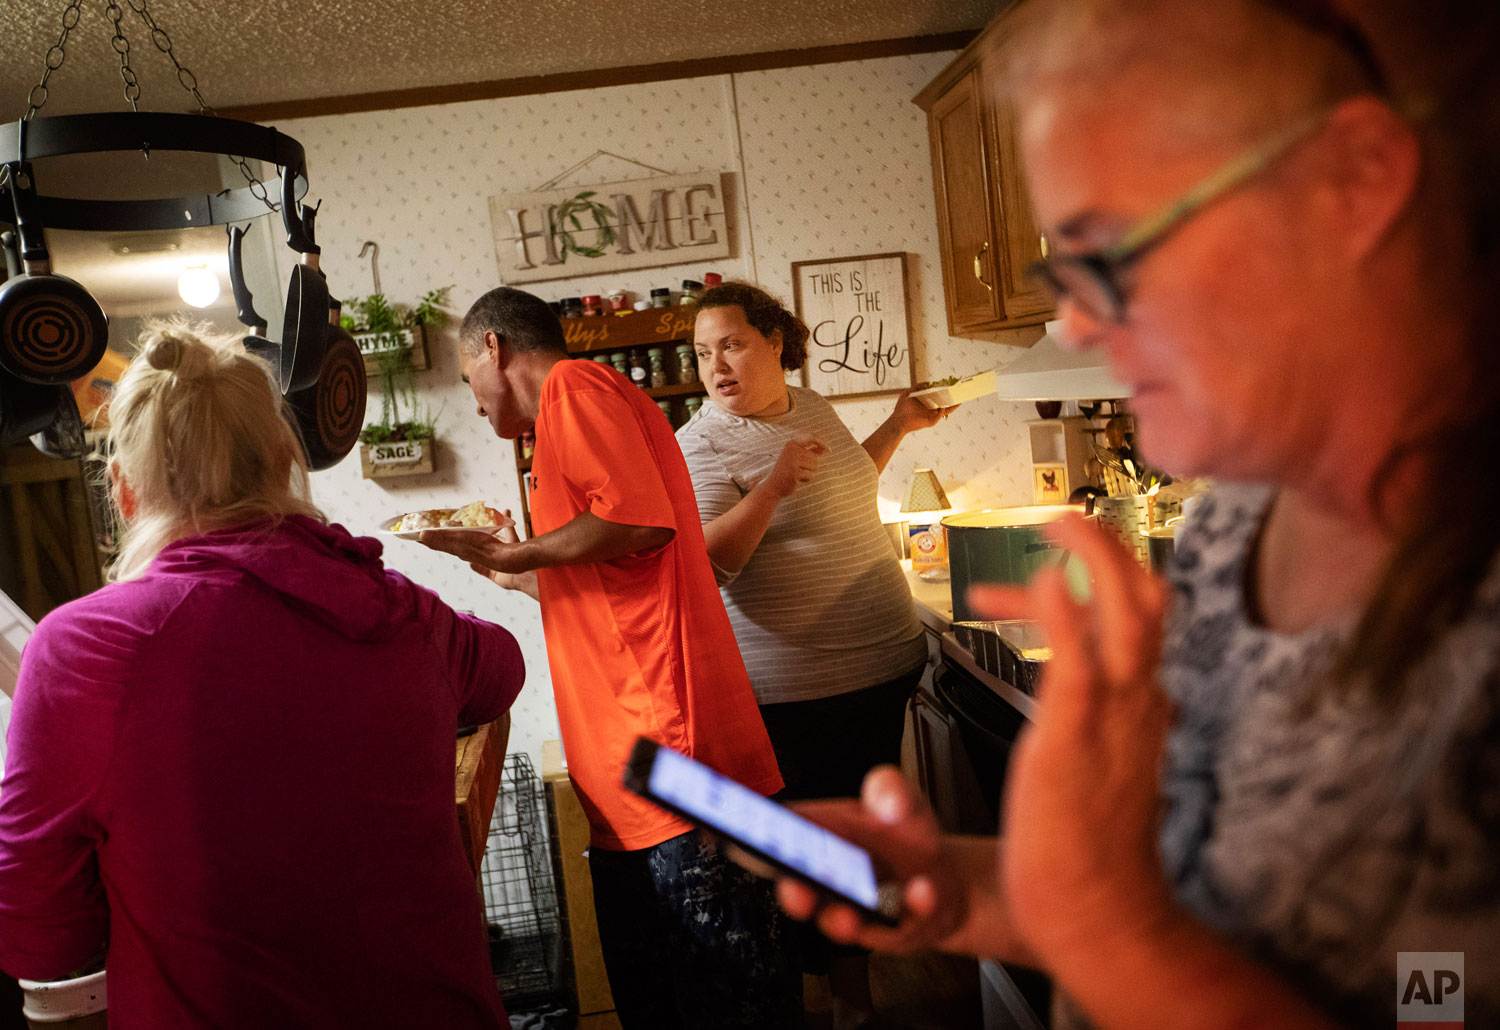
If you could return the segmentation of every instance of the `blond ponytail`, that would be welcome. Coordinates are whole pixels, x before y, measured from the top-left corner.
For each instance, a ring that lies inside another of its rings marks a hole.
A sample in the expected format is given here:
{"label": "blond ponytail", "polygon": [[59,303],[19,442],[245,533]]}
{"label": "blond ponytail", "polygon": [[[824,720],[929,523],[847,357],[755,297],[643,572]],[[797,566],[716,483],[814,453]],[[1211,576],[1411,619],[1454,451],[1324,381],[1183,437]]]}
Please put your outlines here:
{"label": "blond ponytail", "polygon": [[167,544],[187,536],[293,513],[324,519],[309,497],[308,475],[302,448],[291,425],[282,416],[282,401],[265,363],[246,353],[237,338],[215,336],[205,328],[177,321],[149,324],[140,339],[138,356],[123,376],[109,405],[111,468],[125,480],[137,504],[124,536],[119,556],[109,570],[112,581],[138,577]]}

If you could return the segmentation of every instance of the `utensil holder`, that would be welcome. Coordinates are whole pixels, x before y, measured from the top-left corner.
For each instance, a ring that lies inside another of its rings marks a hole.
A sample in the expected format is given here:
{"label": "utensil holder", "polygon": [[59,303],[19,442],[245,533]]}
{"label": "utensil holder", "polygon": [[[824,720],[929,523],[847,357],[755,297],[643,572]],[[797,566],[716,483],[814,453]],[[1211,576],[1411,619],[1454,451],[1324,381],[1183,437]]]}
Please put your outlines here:
{"label": "utensil holder", "polygon": [[1096,499],[1094,511],[1103,525],[1120,540],[1143,567],[1149,567],[1149,558],[1146,540],[1146,533],[1149,523],[1149,497],[1138,494],[1124,497],[1104,497]]}

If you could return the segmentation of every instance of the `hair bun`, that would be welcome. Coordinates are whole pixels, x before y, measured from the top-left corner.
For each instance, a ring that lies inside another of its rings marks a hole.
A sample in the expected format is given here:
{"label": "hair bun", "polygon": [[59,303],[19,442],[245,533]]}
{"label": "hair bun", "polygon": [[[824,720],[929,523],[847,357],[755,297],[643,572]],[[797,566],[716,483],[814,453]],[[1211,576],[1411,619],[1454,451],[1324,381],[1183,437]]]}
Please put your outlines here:
{"label": "hair bun", "polygon": [[191,379],[199,377],[213,364],[213,354],[209,346],[192,336],[176,330],[188,328],[172,325],[149,326],[141,341],[141,356],[154,369],[174,374],[180,378]]}
{"label": "hair bun", "polygon": [[170,335],[161,334],[149,342],[144,355],[148,364],[155,369],[174,372],[180,367],[183,349],[182,341]]}

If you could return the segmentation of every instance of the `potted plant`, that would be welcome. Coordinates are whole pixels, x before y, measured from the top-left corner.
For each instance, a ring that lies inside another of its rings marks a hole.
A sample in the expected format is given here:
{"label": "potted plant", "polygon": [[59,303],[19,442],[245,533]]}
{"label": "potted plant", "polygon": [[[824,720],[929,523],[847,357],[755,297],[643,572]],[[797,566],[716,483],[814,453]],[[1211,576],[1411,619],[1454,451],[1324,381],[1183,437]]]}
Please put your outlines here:
{"label": "potted plant", "polygon": [[431,473],[435,467],[433,459],[434,421],[424,406],[418,407],[414,371],[427,367],[424,327],[445,323],[447,315],[443,308],[451,286],[427,292],[414,309],[391,303],[381,292],[350,301],[341,322],[359,344],[381,400],[381,420],[365,425],[360,434],[363,477],[376,478]]}

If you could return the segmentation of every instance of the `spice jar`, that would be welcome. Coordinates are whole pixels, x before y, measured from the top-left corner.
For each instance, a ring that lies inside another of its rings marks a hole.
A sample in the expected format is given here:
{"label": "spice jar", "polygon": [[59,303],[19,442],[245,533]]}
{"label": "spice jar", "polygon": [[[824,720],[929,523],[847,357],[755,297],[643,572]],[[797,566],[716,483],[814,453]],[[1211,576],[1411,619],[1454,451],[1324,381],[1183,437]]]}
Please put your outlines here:
{"label": "spice jar", "polygon": [[533,457],[535,445],[535,436],[533,430],[528,429],[522,432],[518,438],[518,443],[520,448],[521,456],[523,460],[529,459]]}
{"label": "spice jar", "polygon": [[661,287],[663,288],[654,288],[650,291],[651,303],[651,307],[664,308],[671,305],[669,288]]}
{"label": "spice jar", "polygon": [[586,317],[591,317],[600,315],[602,310],[601,298],[597,295],[587,295],[582,297],[582,315]]}
{"label": "spice jar", "polygon": [[704,398],[700,396],[689,396],[684,401],[684,407],[686,418],[688,421],[699,411],[703,403]]}
{"label": "spice jar", "polygon": [[633,349],[630,353],[629,377],[634,384],[645,389],[649,384],[649,370],[646,357],[640,349]]}
{"label": "spice jar", "polygon": [[666,386],[668,382],[665,364],[665,353],[663,348],[655,347],[647,349],[649,367],[649,378],[650,386],[654,388]]}
{"label": "spice jar", "polygon": [[722,284],[722,278],[721,274],[714,272],[704,273],[703,283],[705,290],[711,289]]}
{"label": "spice jar", "polygon": [[590,360],[599,363],[609,367],[611,363],[609,355],[600,353],[602,354],[592,355]]}
{"label": "spice jar", "polygon": [[610,353],[609,361],[620,374],[629,377],[629,370],[628,355],[623,351]]}
{"label": "spice jar", "polygon": [[609,290],[606,296],[608,310],[612,312],[622,312],[630,310],[630,305],[626,291],[622,289]]}
{"label": "spice jar", "polygon": [[656,403],[671,424],[672,418],[671,402],[668,400],[660,400]]}
{"label": "spice jar", "polygon": [[579,317],[582,313],[582,307],[580,298],[576,297],[565,297],[559,302],[561,306],[561,317],[566,318]]}
{"label": "spice jar", "polygon": [[678,364],[677,378],[678,384],[690,384],[697,381],[696,358],[692,344],[682,343],[675,347],[676,360]]}
{"label": "spice jar", "polygon": [[635,302],[633,306],[634,311],[638,312],[650,309],[652,306],[651,301],[642,299]]}
{"label": "spice jar", "polygon": [[682,280],[679,303],[685,305],[696,304],[703,294],[703,283],[692,280]]}

